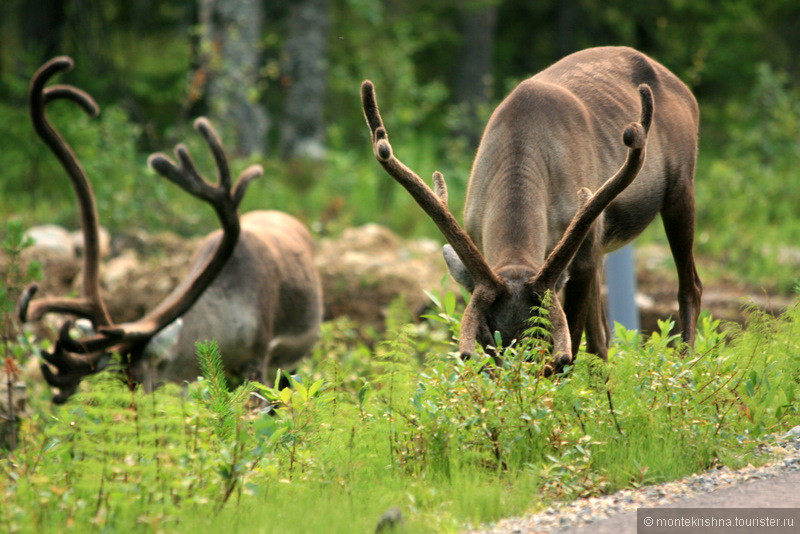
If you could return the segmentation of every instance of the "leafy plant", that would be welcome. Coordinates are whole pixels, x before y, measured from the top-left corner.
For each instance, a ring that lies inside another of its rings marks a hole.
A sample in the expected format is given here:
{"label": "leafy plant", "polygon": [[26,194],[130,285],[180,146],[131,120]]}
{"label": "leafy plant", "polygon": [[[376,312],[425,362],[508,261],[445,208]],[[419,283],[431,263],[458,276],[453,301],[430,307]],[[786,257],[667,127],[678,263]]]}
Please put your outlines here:
{"label": "leafy plant", "polygon": [[5,239],[0,244],[1,250],[0,295],[0,378],[4,382],[0,387],[4,397],[0,399],[0,448],[7,443],[10,450],[16,449],[18,415],[16,411],[24,402],[24,391],[20,392],[21,386],[18,382],[19,364],[31,345],[31,339],[19,326],[16,316],[17,301],[24,285],[40,277],[41,264],[31,260],[23,272],[22,252],[32,244],[31,239],[24,236],[21,224],[17,221],[8,221]]}
{"label": "leafy plant", "polygon": [[[547,379],[539,373],[547,352],[547,336],[533,336],[519,344],[498,347],[499,360],[480,355],[466,362],[450,352],[452,345],[419,341],[433,328],[390,319],[394,331],[366,340],[345,321],[327,323],[314,358],[294,376],[283,375],[285,386],[249,384],[233,390],[225,382],[214,344],[199,346],[205,378],[188,386],[189,395],[174,384],[150,394],[129,391],[112,374],[98,373],[65,407],[44,406],[46,395],[40,395],[31,417],[22,422],[17,450],[0,462],[0,524],[7,531],[85,528],[186,531],[204,528],[293,532],[373,530],[383,512],[398,506],[409,532],[458,532],[466,525],[543,507],[551,502],[669,480],[719,465],[737,466],[766,460],[753,454],[759,442],[800,423],[800,302],[778,318],[753,312],[746,327],[735,329],[708,316],[701,317],[695,349],[687,358],[673,347],[673,323],[661,323],[659,332],[647,337],[618,327],[608,364],[581,352],[569,372]],[[460,314],[455,297],[442,294],[429,322],[454,332]],[[531,333],[544,334],[546,317],[539,315]],[[419,349],[427,346],[428,356],[420,362]],[[608,406],[608,391],[614,399],[614,412]],[[245,394],[253,388],[263,400]]]}
{"label": "leafy plant", "polygon": [[772,69],[765,63],[756,68],[756,82],[749,93],[739,101],[731,101],[722,113],[727,139],[720,147],[701,145],[696,184],[696,201],[698,220],[698,253],[716,258],[715,265],[725,266],[711,274],[742,279],[788,292],[797,280],[798,264],[795,236],[800,232],[795,206],[800,202],[800,186],[793,177],[800,152],[796,134],[800,129],[800,92],[790,83],[786,74]]}
{"label": "leafy plant", "polygon": [[256,389],[256,385],[248,382],[237,387],[234,391],[230,392],[223,365],[222,357],[215,340],[197,343],[197,355],[202,375],[202,379],[198,385],[193,388],[193,394],[215,415],[217,434],[220,439],[224,441],[230,440],[235,434],[245,410],[245,405],[251,394]]}

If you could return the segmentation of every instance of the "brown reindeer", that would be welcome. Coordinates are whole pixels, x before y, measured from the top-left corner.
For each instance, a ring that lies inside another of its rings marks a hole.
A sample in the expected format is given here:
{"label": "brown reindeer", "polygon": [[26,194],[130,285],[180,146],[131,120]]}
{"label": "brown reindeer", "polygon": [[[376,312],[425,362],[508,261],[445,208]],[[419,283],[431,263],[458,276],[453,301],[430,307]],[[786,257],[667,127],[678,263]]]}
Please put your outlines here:
{"label": "brown reindeer", "polygon": [[[443,252],[452,276],[473,294],[461,322],[460,352],[466,356],[474,352],[476,341],[486,348],[495,344],[493,333],[498,331],[506,345],[520,338],[528,326],[532,307],[539,305],[544,294],[564,288],[563,305],[555,298],[550,308],[552,360],[544,369],[548,375],[573,361],[585,330],[588,350],[606,361],[610,334],[601,292],[602,255],[632,241],[660,212],[679,275],[678,295],[683,342],[693,345],[703,289],[692,258],[695,220],[693,187],[699,120],[698,104],[688,88],[665,67],[641,53],[626,47],[599,47],[574,53],[520,84],[494,111],[484,132],[471,172],[465,205],[465,230],[461,228],[447,207],[447,191],[442,175],[434,172],[435,192],[394,156],[377,106],[372,82],[362,83],[362,102],[376,158],[393,178],[403,185],[448,239]],[[639,123],[627,124],[639,114]]]}
{"label": "brown reindeer", "polygon": [[106,368],[111,353],[120,353],[130,364],[130,375],[149,386],[157,380],[192,381],[201,373],[195,354],[195,341],[211,339],[217,340],[227,374],[238,378],[269,379],[276,368],[292,370],[316,341],[322,317],[322,300],[320,280],[313,261],[313,242],[307,229],[293,217],[277,211],[254,211],[239,217],[237,211],[249,183],[263,172],[257,165],[245,169],[234,186],[224,148],[210,123],[202,117],[194,125],[211,149],[219,174],[219,185],[213,186],[199,174],[185,145],[176,146],[177,164],[161,153],[152,155],[148,162],[155,171],[196,197],[212,205],[223,228],[207,236],[194,256],[187,277],[158,306],[137,321],[114,325],[100,295],[97,210],[89,181],[74,154],[46,117],[46,104],[60,97],[74,101],[94,116],[99,109],[87,93],[67,85],[44,86],[54,74],[72,68],[72,59],[60,56],[43,65],[32,79],[29,97],[31,113],[36,131],[62,163],[77,193],[85,242],[84,280],[80,298],[45,297],[35,300],[36,285],[30,287],[20,299],[19,314],[22,321],[37,320],[47,313],[59,312],[91,320],[95,332],[77,340],[70,336],[72,321],[64,322],[52,353],[42,351],[43,358],[57,369],[55,374],[47,364],[41,366],[48,384],[61,390],[52,401],[63,403],[75,390],[83,377]]}

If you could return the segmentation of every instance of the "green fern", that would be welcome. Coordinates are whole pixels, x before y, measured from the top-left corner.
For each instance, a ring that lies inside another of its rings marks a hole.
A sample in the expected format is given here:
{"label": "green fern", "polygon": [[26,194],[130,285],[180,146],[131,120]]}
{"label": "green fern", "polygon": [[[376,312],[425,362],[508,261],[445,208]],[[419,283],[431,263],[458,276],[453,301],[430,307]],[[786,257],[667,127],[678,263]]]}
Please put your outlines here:
{"label": "green fern", "polygon": [[201,370],[203,388],[196,390],[198,397],[215,416],[217,433],[221,440],[227,441],[234,437],[237,428],[237,424],[244,411],[246,403],[255,389],[254,385],[248,382],[243,383],[234,390],[230,392],[224,369],[222,356],[215,340],[203,342],[196,344],[197,355]]}

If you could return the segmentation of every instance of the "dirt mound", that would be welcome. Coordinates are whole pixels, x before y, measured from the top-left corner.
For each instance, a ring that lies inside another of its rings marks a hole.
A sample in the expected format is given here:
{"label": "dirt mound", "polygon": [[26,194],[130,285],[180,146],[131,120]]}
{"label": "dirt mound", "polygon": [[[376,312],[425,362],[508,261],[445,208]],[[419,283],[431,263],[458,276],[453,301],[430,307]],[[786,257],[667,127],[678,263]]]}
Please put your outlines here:
{"label": "dirt mound", "polygon": [[[382,328],[387,307],[397,298],[402,298],[414,312],[419,312],[428,304],[425,289],[439,289],[444,278],[450,289],[457,287],[446,276],[446,268],[441,255],[441,245],[431,240],[403,240],[382,225],[368,224],[360,227],[347,229],[339,237],[322,239],[317,243],[316,262],[322,278],[325,297],[325,316],[329,319],[345,314],[356,321]],[[112,318],[117,322],[135,320],[158,304],[184,277],[199,240],[182,238],[172,233],[153,234],[134,233],[114,238],[110,255],[104,258],[101,273],[102,292]],[[24,261],[39,260],[44,268],[39,295],[59,295],[76,294],[80,291],[82,260],[74,247],[60,248],[41,244],[25,250]]]}
{"label": "dirt mound", "polygon": [[[375,224],[368,224],[362,227],[346,229],[339,238],[322,240],[318,245],[316,253],[316,262],[322,278],[325,298],[326,318],[346,315],[359,322],[382,327],[386,310],[393,300],[402,297],[413,313],[418,314],[430,304],[424,290],[439,289],[447,272],[441,253],[441,245],[431,240],[421,240],[404,241],[385,227]],[[448,278],[446,282],[448,288],[455,290],[455,284]]]}
{"label": "dirt mound", "polygon": [[[402,297],[413,313],[418,314],[430,304],[424,290],[440,290],[444,279],[446,289],[458,292],[456,285],[447,274],[439,243],[427,239],[403,240],[387,228],[376,224],[368,224],[360,227],[347,229],[338,237],[320,239],[317,244],[316,261],[323,283],[326,319],[346,315],[357,322],[382,328],[389,304]],[[156,234],[132,233],[115,237],[101,268],[103,292],[112,318],[118,322],[135,320],[151,309],[165,297],[184,276],[199,239],[185,239],[171,233]],[[638,299],[643,331],[657,330],[657,320],[669,317],[677,318],[677,278],[669,262],[669,250],[649,244],[637,249]],[[766,294],[763,290],[729,283],[707,284],[703,296],[703,308],[717,318],[742,323],[746,316],[746,304],[778,314],[792,301],[791,296]],[[56,247],[35,246],[25,251],[24,260],[36,259],[42,262],[44,278],[41,284],[41,294],[74,295],[79,291],[81,269],[80,246],[72,247],[77,252],[66,252]]]}
{"label": "dirt mound", "polygon": [[[659,331],[657,321],[669,318],[678,320],[678,303],[677,299],[678,279],[668,246],[650,243],[637,247],[635,254],[638,292],[637,301],[640,313],[642,330],[646,332]],[[703,279],[702,312],[709,312],[716,319],[743,324],[752,309],[756,309],[775,315],[782,313],[795,299],[794,295],[776,293],[754,285],[750,285],[731,280],[721,280],[711,281]],[[703,278],[702,266],[698,266],[701,278]]]}

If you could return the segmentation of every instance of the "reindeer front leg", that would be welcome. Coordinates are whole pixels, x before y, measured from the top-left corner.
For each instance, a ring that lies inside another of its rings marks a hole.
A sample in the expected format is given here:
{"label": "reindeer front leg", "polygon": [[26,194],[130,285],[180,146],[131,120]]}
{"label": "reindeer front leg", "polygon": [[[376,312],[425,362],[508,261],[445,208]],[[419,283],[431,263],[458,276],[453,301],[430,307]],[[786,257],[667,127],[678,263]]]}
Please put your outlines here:
{"label": "reindeer front leg", "polygon": [[603,298],[601,292],[601,253],[595,239],[596,231],[593,231],[583,243],[569,269],[570,275],[564,290],[564,311],[567,318],[572,345],[572,353],[573,357],[579,352],[583,331],[587,333],[587,350],[607,362],[608,344],[608,327]]}

